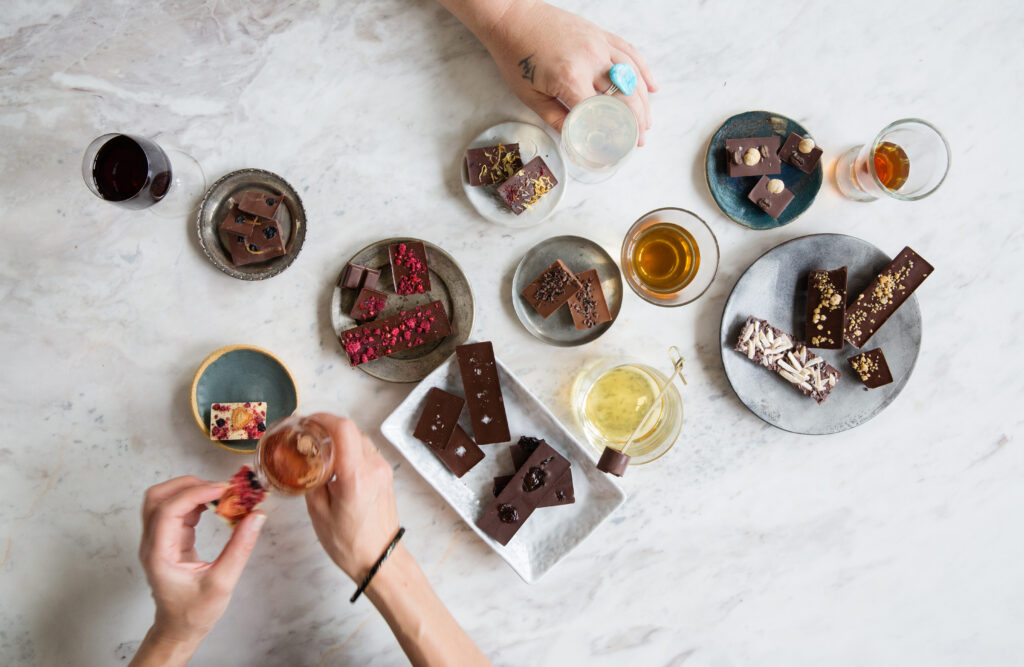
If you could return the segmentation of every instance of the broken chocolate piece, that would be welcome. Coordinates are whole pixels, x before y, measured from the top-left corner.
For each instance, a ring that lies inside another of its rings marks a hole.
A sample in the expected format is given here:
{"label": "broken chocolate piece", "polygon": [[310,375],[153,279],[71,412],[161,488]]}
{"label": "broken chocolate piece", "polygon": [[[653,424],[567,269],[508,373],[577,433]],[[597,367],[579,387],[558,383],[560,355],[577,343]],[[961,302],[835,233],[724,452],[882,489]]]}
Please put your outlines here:
{"label": "broken chocolate piece", "polygon": [[871,389],[886,385],[894,381],[883,352],[879,347],[851,357],[847,360],[867,389]]}
{"label": "broken chocolate piece", "polygon": [[530,208],[543,196],[552,190],[558,183],[556,178],[540,156],[532,160],[499,185],[497,191],[499,195],[511,209],[514,214],[518,215]]}
{"label": "broken chocolate piece", "polygon": [[628,466],[631,457],[618,450],[606,446],[603,451],[598,463],[597,468],[603,472],[620,477],[624,474]]}
{"label": "broken chocolate piece", "polygon": [[[780,179],[771,179],[767,176],[763,176],[755,185],[748,195],[748,199],[754,203],[772,218],[777,219],[794,198],[794,194],[789,190],[785,188]],[[772,191],[777,188],[777,192]]]}
{"label": "broken chocolate piece", "polygon": [[429,291],[431,286],[425,245],[418,241],[409,241],[388,246],[394,286],[396,294],[401,295],[421,294]]}
{"label": "broken chocolate piece", "polygon": [[361,289],[353,306],[350,312],[350,316],[357,321],[370,321],[375,319],[386,307],[388,296],[387,294],[370,288]]}
{"label": "broken chocolate piece", "polygon": [[813,270],[808,274],[807,315],[805,325],[805,337],[808,347],[824,349],[842,349],[844,345],[843,335],[845,319],[847,288],[847,266],[830,271],[822,270]]}
{"label": "broken chocolate piece", "polygon": [[254,190],[250,190],[242,193],[239,198],[237,206],[242,211],[246,213],[268,219],[273,219],[284,198],[280,195]]}
{"label": "broken chocolate piece", "polygon": [[467,170],[470,186],[489,185],[496,185],[505,181],[523,167],[518,142],[506,145],[500,144],[493,146],[468,149],[466,153]]}
{"label": "broken chocolate piece", "polygon": [[811,173],[818,164],[823,152],[821,148],[816,146],[812,140],[791,132],[778,154],[781,160],[787,162],[805,173]]}
{"label": "broken chocolate piece", "polygon": [[825,401],[841,377],[841,373],[822,358],[809,351],[807,347],[798,343],[794,348],[786,353],[784,358],[778,361],[777,372],[805,395],[813,398],[819,405]]}
{"label": "broken chocolate piece", "polygon": [[750,360],[771,370],[777,370],[779,361],[794,345],[793,337],[776,328],[764,320],[749,316],[739,336],[734,350],[743,354]]}
{"label": "broken chocolate piece", "polygon": [[[768,174],[777,174],[781,172],[781,161],[777,155],[781,142],[781,137],[774,135],[769,137],[726,139],[727,172],[729,177],[754,176]],[[752,158],[756,155],[757,159]]]}
{"label": "broken chocolate piece", "polygon": [[857,298],[846,310],[845,340],[860,349],[910,296],[933,271],[933,267],[909,247],[905,247]]}
{"label": "broken chocolate piece", "polygon": [[581,331],[612,320],[596,269],[591,269],[575,275],[582,288],[569,298],[568,304],[576,329]]}
{"label": "broken chocolate piece", "polygon": [[446,446],[442,449],[430,448],[438,458],[455,476],[460,478],[484,458],[484,452],[460,426],[456,425]]}
{"label": "broken chocolate piece", "polygon": [[443,449],[447,447],[456,427],[465,402],[463,398],[445,391],[439,388],[435,387],[429,390],[426,396],[425,405],[412,435],[435,450]]}
{"label": "broken chocolate piece", "polygon": [[473,435],[478,445],[506,442],[511,438],[500,385],[498,369],[495,359],[491,342],[474,343],[456,346],[456,354],[472,425]]}
{"label": "broken chocolate piece", "polygon": [[400,351],[406,351],[439,340],[451,333],[451,326],[443,305],[439,300],[395,314],[389,317],[364,324],[341,332],[339,338],[353,367]]}
{"label": "broken chocolate piece", "polygon": [[286,254],[283,236],[278,222],[254,217],[241,211],[237,206],[232,206],[219,227],[226,237],[232,265],[240,266],[267,261]]}
{"label": "broken chocolate piece", "polygon": [[527,301],[542,317],[547,318],[565,303],[582,288],[580,283],[562,260],[557,260],[522,290],[522,294]]}

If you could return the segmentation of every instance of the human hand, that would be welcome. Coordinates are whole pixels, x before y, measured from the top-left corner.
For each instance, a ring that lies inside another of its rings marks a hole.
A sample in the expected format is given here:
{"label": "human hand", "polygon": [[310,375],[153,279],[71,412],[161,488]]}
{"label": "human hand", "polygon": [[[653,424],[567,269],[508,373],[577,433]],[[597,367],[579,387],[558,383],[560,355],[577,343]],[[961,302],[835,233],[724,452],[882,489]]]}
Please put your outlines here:
{"label": "human hand", "polygon": [[648,95],[659,90],[648,65],[637,49],[620,37],[603,30],[585,19],[539,0],[513,0],[500,18],[487,29],[481,29],[478,34],[496,62],[503,77],[518,97],[552,127],[560,132],[569,109],[585,98],[604,93],[610,86],[609,71],[615,63],[630,64],[638,75],[636,92],[629,96],[618,95],[633,111],[639,123],[639,146],[644,144],[646,131],[652,127]]}
{"label": "human hand", "polygon": [[206,636],[226,610],[233,591],[253,549],[266,516],[261,512],[253,512],[239,523],[219,556],[212,563],[200,560],[195,545],[195,528],[207,503],[220,497],[227,485],[223,483],[209,483],[190,475],[173,479],[150,488],[146,493],[143,508],[143,533],[139,555],[156,603],[156,618],[148,639],[194,646]]}
{"label": "human hand", "polygon": [[371,441],[351,420],[320,412],[310,417],[329,431],[334,444],[334,480],[306,494],[307,508],[320,543],[334,562],[354,580],[359,581],[364,577],[394,537],[398,529],[398,520],[391,467],[379,453]]}

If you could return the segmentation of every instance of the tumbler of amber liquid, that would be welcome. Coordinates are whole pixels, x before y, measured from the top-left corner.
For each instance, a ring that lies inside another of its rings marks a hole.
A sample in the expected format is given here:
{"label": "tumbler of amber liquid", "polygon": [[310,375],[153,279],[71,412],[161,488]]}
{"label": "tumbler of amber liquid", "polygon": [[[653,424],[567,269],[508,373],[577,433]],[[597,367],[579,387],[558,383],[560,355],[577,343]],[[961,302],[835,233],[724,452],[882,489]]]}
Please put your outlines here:
{"label": "tumbler of amber liquid", "polygon": [[260,482],[269,489],[288,495],[302,495],[328,482],[333,475],[334,443],[327,429],[310,417],[290,416],[271,425],[261,438],[257,448],[255,465]]}
{"label": "tumbler of amber liquid", "polygon": [[951,161],[950,148],[945,138],[937,128],[923,120],[910,118],[896,121],[883,128],[871,143],[852,148],[839,158],[835,167],[835,179],[838,188],[843,195],[855,201],[872,201],[880,197],[889,197],[900,200],[913,201],[926,197],[939,188],[948,173]]}

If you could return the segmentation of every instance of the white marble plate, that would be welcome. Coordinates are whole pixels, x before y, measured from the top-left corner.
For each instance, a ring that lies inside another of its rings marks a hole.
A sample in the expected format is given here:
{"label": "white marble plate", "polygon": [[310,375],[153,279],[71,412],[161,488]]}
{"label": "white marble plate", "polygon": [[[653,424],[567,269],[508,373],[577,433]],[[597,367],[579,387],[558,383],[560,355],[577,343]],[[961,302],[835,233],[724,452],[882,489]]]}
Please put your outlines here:
{"label": "white marble plate", "polygon": [[[479,214],[492,223],[515,228],[526,228],[541,223],[554,212],[564,196],[569,178],[558,145],[541,127],[521,122],[506,122],[489,128],[476,137],[464,150],[460,162],[460,178],[467,197]],[[497,194],[495,185],[470,186],[464,151],[475,148],[499,144],[518,143],[522,160],[524,164],[540,155],[558,182],[553,190],[539,199],[533,207],[518,215],[514,214]]]}
{"label": "white marble plate", "polygon": [[[507,444],[483,445],[486,457],[460,479],[447,470],[426,445],[413,437],[412,433],[423,407],[424,397],[431,387],[438,387],[458,395],[464,395],[456,357],[452,356],[424,379],[381,425],[382,433],[421,475],[452,507],[473,530],[489,545],[528,583],[534,582],[565,557],[625,501],[626,495],[616,482],[596,469],[592,448],[579,443],[537,398],[498,359],[499,377],[513,441],[525,434],[542,438],[571,461],[576,503],[572,505],[537,509],[506,547],[500,545],[477,528],[476,521],[493,499],[493,477],[514,472]],[[472,433],[467,413],[464,409],[460,422],[468,433]]]}

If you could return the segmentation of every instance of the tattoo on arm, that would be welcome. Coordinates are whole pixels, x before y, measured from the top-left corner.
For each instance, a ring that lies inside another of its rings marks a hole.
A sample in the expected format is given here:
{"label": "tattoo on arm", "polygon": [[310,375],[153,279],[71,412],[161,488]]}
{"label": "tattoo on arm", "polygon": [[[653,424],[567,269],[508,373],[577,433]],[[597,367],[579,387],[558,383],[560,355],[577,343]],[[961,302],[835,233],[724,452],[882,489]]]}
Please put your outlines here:
{"label": "tattoo on arm", "polygon": [[536,65],[532,63],[533,54],[532,54],[517,62],[522,72],[522,78],[529,80],[533,84],[535,75]]}

